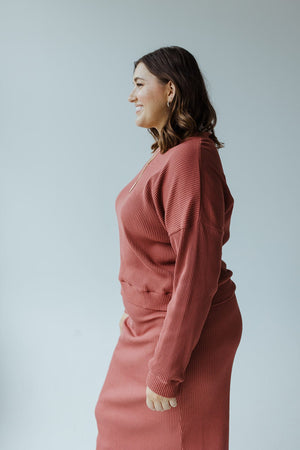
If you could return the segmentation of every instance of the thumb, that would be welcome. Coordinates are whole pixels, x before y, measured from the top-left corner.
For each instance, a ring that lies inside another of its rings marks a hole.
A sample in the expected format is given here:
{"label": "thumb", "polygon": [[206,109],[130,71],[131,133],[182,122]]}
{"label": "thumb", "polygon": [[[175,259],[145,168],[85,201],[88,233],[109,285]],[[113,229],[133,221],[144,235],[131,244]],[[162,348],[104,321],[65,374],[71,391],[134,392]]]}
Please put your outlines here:
{"label": "thumb", "polygon": [[174,398],[169,401],[169,402],[172,407],[176,407],[177,406],[177,402],[176,398]]}

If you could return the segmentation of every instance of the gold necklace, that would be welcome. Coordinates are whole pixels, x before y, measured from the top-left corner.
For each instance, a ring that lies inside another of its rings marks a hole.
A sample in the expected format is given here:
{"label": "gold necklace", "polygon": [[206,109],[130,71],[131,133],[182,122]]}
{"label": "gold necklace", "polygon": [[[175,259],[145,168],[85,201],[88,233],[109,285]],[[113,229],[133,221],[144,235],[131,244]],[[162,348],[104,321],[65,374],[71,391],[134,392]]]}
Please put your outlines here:
{"label": "gold necklace", "polygon": [[145,169],[150,162],[156,157],[159,152],[160,154],[160,149],[158,148],[157,150],[152,156],[145,164],[142,169],[137,179],[131,187],[129,191],[130,193],[131,191],[137,183]]}

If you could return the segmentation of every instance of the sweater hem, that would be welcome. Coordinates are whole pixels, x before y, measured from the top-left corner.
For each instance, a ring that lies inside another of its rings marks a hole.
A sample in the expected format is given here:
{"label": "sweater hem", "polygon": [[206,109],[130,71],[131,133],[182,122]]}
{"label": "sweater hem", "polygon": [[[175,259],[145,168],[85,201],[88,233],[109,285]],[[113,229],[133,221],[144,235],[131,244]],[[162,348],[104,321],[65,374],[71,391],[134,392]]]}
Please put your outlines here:
{"label": "sweater hem", "polygon": [[144,290],[136,286],[132,285],[125,280],[119,280],[121,284],[121,295],[124,301],[149,309],[156,310],[167,311],[167,307],[172,295],[172,292],[165,292],[167,293],[153,291],[149,290]]}

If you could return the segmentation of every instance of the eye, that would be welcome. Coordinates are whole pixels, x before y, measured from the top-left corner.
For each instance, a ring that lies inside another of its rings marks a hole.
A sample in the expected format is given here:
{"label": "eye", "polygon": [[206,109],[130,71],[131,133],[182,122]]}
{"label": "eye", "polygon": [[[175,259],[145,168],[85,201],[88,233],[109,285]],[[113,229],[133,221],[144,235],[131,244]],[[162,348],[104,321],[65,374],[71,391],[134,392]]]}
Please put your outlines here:
{"label": "eye", "polygon": [[136,83],[137,86],[143,86],[143,84],[141,83]]}

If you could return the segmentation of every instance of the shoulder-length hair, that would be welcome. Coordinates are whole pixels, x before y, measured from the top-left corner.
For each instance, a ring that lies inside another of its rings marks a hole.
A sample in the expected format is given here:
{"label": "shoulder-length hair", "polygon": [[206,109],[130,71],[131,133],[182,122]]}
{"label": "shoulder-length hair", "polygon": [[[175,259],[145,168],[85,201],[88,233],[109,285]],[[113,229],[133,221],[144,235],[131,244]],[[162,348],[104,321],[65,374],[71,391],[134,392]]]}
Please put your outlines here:
{"label": "shoulder-length hair", "polygon": [[170,46],[160,48],[139,58],[134,64],[134,71],[139,63],[143,63],[151,73],[157,77],[159,81],[165,84],[171,80],[174,84],[176,88],[175,96],[170,104],[169,112],[169,116],[165,125],[162,129],[160,134],[154,127],[147,129],[156,141],[151,145],[152,153],[160,146],[161,153],[164,153],[170,148],[178,144],[188,137],[201,134],[201,132],[206,131],[210,132],[210,137],[214,142],[217,149],[224,147],[224,143],[219,142],[213,131],[217,121],[216,113],[210,101],[204,80],[195,57],[189,52],[183,48],[176,46]]}

